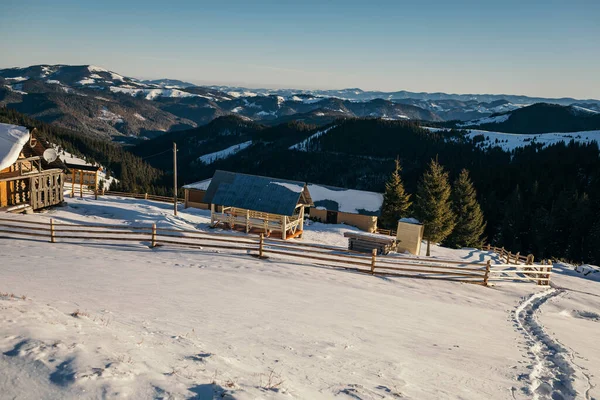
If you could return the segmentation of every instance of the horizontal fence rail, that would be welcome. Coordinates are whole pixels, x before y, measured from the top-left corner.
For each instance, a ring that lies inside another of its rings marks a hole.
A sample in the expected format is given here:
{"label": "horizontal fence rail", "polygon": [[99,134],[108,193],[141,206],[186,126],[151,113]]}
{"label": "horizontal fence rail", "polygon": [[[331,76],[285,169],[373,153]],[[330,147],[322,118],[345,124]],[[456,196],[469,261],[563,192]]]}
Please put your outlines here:
{"label": "horizontal fence rail", "polygon": [[[66,189],[76,197],[81,196],[84,194],[88,195],[101,196],[112,196],[132,198],[139,199],[151,200],[155,201],[173,203],[175,197],[171,196],[164,196],[156,195],[145,193],[136,193],[113,191],[109,191],[98,189],[97,193],[95,190],[85,186],[80,188],[78,183],[76,184],[72,192],[71,187],[67,181]],[[181,198],[177,198],[178,203],[184,203],[185,199]]]}
{"label": "horizontal fence rail", "polygon": [[491,282],[508,281],[537,283],[539,285],[550,285],[551,265],[530,265],[492,264],[490,260],[480,262],[399,256],[378,256],[375,250],[370,254],[355,252],[336,247],[306,243],[292,243],[284,240],[268,239],[262,234],[258,237],[245,236],[186,229],[162,228],[155,224],[141,225],[79,224],[68,223],[51,219],[47,222],[8,218],[0,218],[0,237],[10,238],[29,237],[54,243],[59,242],[81,242],[89,240],[105,242],[135,242],[147,245],[152,248],[159,246],[173,246],[197,249],[225,250],[250,254],[261,259],[274,256],[283,259],[290,259],[308,264],[351,270],[372,275],[406,277],[424,279],[434,279],[483,285],[487,286]]}

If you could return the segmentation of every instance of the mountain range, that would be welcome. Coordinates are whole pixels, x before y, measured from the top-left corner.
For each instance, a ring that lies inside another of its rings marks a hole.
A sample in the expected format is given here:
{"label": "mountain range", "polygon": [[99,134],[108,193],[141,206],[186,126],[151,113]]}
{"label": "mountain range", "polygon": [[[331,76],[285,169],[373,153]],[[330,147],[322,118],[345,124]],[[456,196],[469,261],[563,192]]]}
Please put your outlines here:
{"label": "mountain range", "polygon": [[600,112],[600,100],[548,99],[508,95],[468,95],[437,93],[393,92],[364,91],[360,89],[326,90],[260,89],[220,86],[200,86],[174,79],[140,80],[92,65],[36,65],[31,67],[0,69],[0,105],[21,112],[39,120],[92,135],[122,141],[133,141],[155,137],[168,132],[191,129],[204,125],[221,116],[233,115],[265,125],[276,125],[292,121],[299,121],[314,125],[325,125],[341,118],[379,118],[391,120],[415,120],[438,123],[452,120],[455,127],[465,126],[486,125],[485,119],[507,114],[539,102],[553,103],[590,113]]}

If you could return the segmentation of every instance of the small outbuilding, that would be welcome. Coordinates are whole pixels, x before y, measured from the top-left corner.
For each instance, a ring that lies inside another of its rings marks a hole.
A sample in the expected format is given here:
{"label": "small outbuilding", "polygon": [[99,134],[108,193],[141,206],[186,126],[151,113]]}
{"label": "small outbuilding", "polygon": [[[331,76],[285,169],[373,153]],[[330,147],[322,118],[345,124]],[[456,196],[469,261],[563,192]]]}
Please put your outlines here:
{"label": "small outbuilding", "polygon": [[29,209],[35,210],[59,204],[63,202],[64,171],[65,167],[57,157],[56,152],[47,144],[43,143],[41,139],[34,137],[26,127],[0,123],[0,209],[8,211],[15,211]]}
{"label": "small outbuilding", "polygon": [[206,209],[210,209],[210,204],[205,202],[204,199],[207,189],[211,182],[212,178],[211,178],[189,184],[183,186],[185,193],[185,208],[191,207],[193,208]]}
{"label": "small outbuilding", "polygon": [[[203,198],[204,203],[210,204],[211,210],[211,226],[222,224],[232,229],[242,228],[247,232],[263,232],[269,235],[274,234],[284,239],[288,239],[302,236],[304,220],[304,208],[313,205],[310,193],[304,182],[279,179],[217,170],[207,188]],[[216,210],[221,206],[220,212]]]}
{"label": "small outbuilding", "polygon": [[414,218],[403,218],[398,221],[396,240],[397,244],[397,252],[403,252],[407,251],[412,254],[416,255],[420,255],[421,244],[423,239],[424,225]]}
{"label": "small outbuilding", "polygon": [[71,198],[75,197],[76,185],[79,185],[79,194],[82,199],[85,185],[89,189],[94,191],[96,198],[98,195],[98,191],[101,190],[98,186],[99,182],[99,173],[103,170],[102,166],[79,163],[69,162],[65,162],[66,167],[68,168],[69,172],[65,178],[66,182],[71,182]]}
{"label": "small outbuilding", "polygon": [[371,233],[376,231],[378,218],[380,216],[383,203],[383,194],[380,193],[313,184],[308,183],[308,187],[315,206],[309,209],[310,216],[322,222],[335,224],[342,223],[356,227],[364,231]]}

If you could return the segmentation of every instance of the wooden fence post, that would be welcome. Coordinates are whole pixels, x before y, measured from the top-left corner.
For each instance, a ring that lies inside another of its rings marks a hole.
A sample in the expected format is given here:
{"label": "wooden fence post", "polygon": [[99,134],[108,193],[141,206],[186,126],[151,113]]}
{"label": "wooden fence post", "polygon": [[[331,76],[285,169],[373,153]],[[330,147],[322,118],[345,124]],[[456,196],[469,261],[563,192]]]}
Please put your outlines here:
{"label": "wooden fence post", "polygon": [[50,241],[51,243],[55,243],[55,232],[53,219],[51,217],[50,222]]}
{"label": "wooden fence post", "polygon": [[264,233],[262,233],[260,234],[259,247],[259,258],[263,258],[264,240]]}
{"label": "wooden fence post", "polygon": [[372,249],[371,269],[370,273],[373,275],[375,271],[375,267],[376,261],[377,250],[376,249]]}
{"label": "wooden fence post", "polygon": [[146,201],[148,198],[148,193],[145,193],[144,198]]}
{"label": "wooden fence post", "polygon": [[509,264],[510,264],[510,260],[511,252],[509,252],[511,251],[507,252],[506,257],[506,263]]}
{"label": "wooden fence post", "polygon": [[487,260],[486,264],[486,268],[484,276],[484,282],[483,280],[484,286],[488,286],[488,281],[491,269],[491,261],[489,260]]}
{"label": "wooden fence post", "polygon": [[518,265],[520,260],[520,252],[517,252],[515,256],[515,265]]}
{"label": "wooden fence post", "polygon": [[[545,267],[544,267],[546,264],[546,260],[542,260],[541,265],[543,265],[539,268],[539,272],[540,272],[544,271]],[[540,279],[544,276],[542,274],[538,274],[537,276],[538,278],[537,285],[542,285],[542,280]]]}
{"label": "wooden fence post", "polygon": [[152,248],[156,247],[156,223],[153,223],[152,227],[152,231],[151,246]]}

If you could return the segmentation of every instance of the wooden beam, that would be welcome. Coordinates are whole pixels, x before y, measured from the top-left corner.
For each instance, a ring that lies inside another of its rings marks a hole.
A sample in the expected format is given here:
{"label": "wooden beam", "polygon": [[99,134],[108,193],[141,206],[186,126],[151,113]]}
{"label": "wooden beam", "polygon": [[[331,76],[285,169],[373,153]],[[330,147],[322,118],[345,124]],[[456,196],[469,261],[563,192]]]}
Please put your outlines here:
{"label": "wooden beam", "polygon": [[80,198],[83,198],[83,170],[80,170]]}
{"label": "wooden beam", "polygon": [[282,239],[285,240],[287,239],[286,233],[287,231],[287,218],[285,215],[281,215],[282,236]]}
{"label": "wooden beam", "polygon": [[96,171],[95,174],[95,200],[99,199],[98,198],[98,171]]}
{"label": "wooden beam", "polygon": [[300,235],[297,237],[302,238],[303,234],[304,220],[304,215],[305,207],[303,206],[300,211],[300,221],[299,223]]}
{"label": "wooden beam", "polygon": [[75,177],[75,169],[72,169],[72,183],[71,198],[75,197],[74,196]]}

